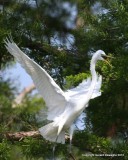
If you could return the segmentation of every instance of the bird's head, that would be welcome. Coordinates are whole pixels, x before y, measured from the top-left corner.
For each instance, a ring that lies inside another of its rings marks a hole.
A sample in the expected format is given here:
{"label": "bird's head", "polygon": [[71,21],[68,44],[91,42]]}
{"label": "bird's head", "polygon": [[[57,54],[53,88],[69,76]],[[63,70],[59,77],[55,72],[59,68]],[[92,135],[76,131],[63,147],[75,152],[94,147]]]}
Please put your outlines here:
{"label": "bird's head", "polygon": [[93,62],[95,62],[95,63],[99,60],[100,60],[104,61],[112,67],[108,60],[106,59],[110,58],[114,58],[113,57],[106,55],[104,51],[103,50],[99,50],[95,52],[92,58]]}
{"label": "bird's head", "polygon": [[[98,50],[98,52],[97,50],[93,56],[94,61],[99,61],[97,60],[105,61],[107,63],[110,63],[106,60],[109,58],[114,58],[114,57],[106,55],[104,51],[100,50]],[[109,65],[110,65],[111,64],[109,64]]]}
{"label": "bird's head", "polygon": [[93,54],[93,58],[97,61],[98,60],[103,60],[107,59],[107,56],[104,51],[100,50],[96,51],[94,55]]}

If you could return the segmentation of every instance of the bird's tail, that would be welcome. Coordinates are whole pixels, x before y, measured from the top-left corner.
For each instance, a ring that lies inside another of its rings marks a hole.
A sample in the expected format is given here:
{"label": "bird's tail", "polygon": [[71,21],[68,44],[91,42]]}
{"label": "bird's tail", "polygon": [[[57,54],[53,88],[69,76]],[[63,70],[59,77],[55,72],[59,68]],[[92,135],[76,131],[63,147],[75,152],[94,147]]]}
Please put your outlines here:
{"label": "bird's tail", "polygon": [[59,134],[57,138],[58,128],[59,126],[55,124],[57,123],[53,122],[51,123],[50,123],[44,126],[39,129],[40,133],[45,139],[50,141],[64,144],[65,142],[65,131],[62,130]]}

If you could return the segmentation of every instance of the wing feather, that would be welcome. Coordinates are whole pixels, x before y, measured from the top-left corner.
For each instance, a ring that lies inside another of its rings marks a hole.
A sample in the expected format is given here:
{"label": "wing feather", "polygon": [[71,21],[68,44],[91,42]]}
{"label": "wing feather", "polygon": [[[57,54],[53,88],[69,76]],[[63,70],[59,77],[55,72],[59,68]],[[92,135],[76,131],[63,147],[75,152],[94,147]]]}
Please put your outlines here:
{"label": "wing feather", "polygon": [[[65,92],[68,96],[73,98],[76,97],[78,98],[79,96],[83,95],[87,96],[86,95],[88,92],[90,88],[91,82],[91,78],[90,77],[88,78],[81,83],[76,87],[72,89],[68,90]],[[93,91],[93,93],[91,97],[91,99],[92,99],[101,95],[101,90],[100,92],[102,81],[102,76],[100,75],[101,76],[96,76],[98,77],[97,80],[95,87]]]}
{"label": "wing feather", "polygon": [[48,108],[48,115],[47,119],[52,120],[57,116],[61,114],[64,110],[67,102],[67,99],[64,92],[61,89],[55,82],[53,79],[44,69],[31,59],[25,54],[21,51],[19,47],[12,41],[9,41],[8,38],[5,42],[7,50],[8,50],[24,68],[31,77],[32,78],[35,85],[37,89],[45,101],[46,105]]}

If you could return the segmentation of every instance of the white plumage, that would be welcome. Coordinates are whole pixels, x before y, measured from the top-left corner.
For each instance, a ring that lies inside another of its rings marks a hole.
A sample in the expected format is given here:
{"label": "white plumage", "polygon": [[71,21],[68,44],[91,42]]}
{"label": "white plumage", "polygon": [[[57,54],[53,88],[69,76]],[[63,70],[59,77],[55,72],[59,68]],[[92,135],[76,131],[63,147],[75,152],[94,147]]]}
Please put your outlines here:
{"label": "white plumage", "polygon": [[[52,77],[40,66],[19,49],[19,47],[12,41],[6,40],[5,42],[7,50],[9,51],[24,68],[31,77],[38,91],[45,101],[46,105],[48,109],[47,115],[47,119],[52,121],[54,121],[40,128],[39,130],[42,136],[46,139],[53,142],[63,143],[64,145],[65,141],[65,131],[71,127],[73,123],[83,111],[88,104],[89,100],[101,95],[101,94],[100,90],[102,81],[102,77],[97,75],[95,71],[95,65],[98,59],[99,60],[103,60],[106,55],[102,50],[98,50],[93,56],[91,62],[90,71],[91,69],[92,78],[93,79],[89,78],[81,83],[75,88],[66,91],[66,92],[62,91],[60,87],[56,84]],[[73,132],[70,133],[73,134]]]}

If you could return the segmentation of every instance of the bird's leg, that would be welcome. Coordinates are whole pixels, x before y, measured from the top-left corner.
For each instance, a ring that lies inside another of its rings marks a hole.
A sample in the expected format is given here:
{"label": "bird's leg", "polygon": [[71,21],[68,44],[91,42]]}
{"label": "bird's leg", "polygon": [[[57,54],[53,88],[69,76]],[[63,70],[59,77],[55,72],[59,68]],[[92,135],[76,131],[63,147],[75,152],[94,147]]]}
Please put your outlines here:
{"label": "bird's leg", "polygon": [[54,144],[53,147],[53,160],[55,160],[55,150],[56,144]]}
{"label": "bird's leg", "polygon": [[73,125],[71,125],[70,129],[69,133],[70,131],[70,145],[69,152],[71,155],[72,149],[71,151],[72,147],[72,139],[75,127],[74,123]]}
{"label": "bird's leg", "polygon": [[70,145],[69,152],[69,156],[74,160],[75,160],[74,156],[72,154],[72,134],[70,134]]}
{"label": "bird's leg", "polygon": [[69,151],[70,155],[72,152],[71,147],[72,149],[72,135],[70,133],[70,146]]}
{"label": "bird's leg", "polygon": [[53,146],[53,160],[55,160],[55,153],[56,145],[58,137],[58,134],[57,136]]}
{"label": "bird's leg", "polygon": [[63,127],[63,123],[60,123],[62,124],[58,126],[58,130],[57,135],[53,148],[53,160],[55,160],[55,151],[56,145],[58,138],[59,135]]}
{"label": "bird's leg", "polygon": [[72,139],[75,128],[75,126],[76,125],[72,124],[69,131],[70,135],[70,144],[69,148],[70,146],[69,151],[69,156],[74,160],[75,160],[74,156],[72,154]]}

